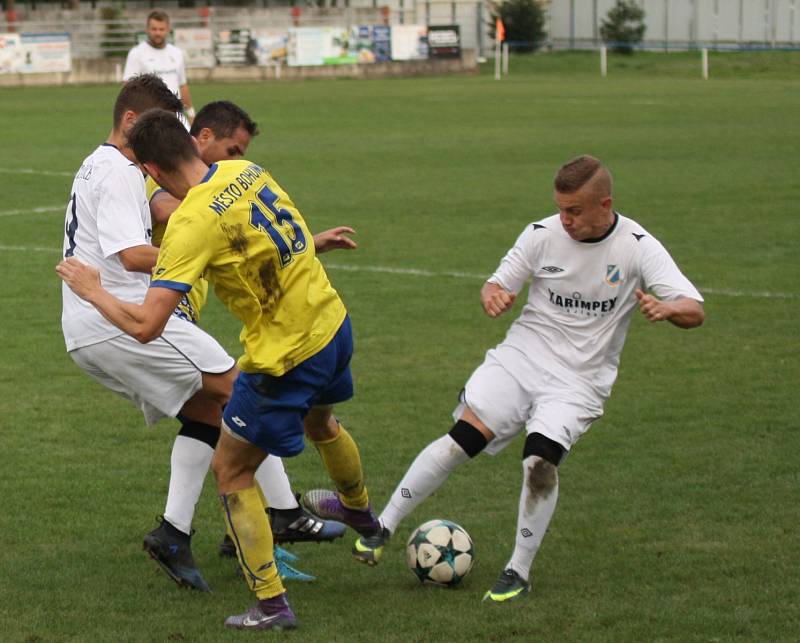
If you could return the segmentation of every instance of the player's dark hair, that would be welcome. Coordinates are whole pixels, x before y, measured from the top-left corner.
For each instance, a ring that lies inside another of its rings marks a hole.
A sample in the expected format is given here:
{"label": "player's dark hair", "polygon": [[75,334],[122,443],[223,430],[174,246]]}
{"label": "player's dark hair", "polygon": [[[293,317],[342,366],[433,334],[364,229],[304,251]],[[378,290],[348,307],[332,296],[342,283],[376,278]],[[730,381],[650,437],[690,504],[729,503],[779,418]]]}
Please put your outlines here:
{"label": "player's dark hair", "polygon": [[198,136],[202,129],[207,128],[211,130],[216,138],[224,138],[232,136],[239,127],[243,127],[251,136],[256,136],[259,132],[257,125],[243,109],[229,101],[216,101],[207,104],[197,112],[191,128],[191,135]]}
{"label": "player's dark hair", "polygon": [[556,191],[563,194],[571,194],[576,192],[598,174],[598,191],[604,192],[609,196],[611,193],[612,181],[610,173],[597,158],[587,155],[582,155],[571,160],[560,167],[554,181],[554,186]]}
{"label": "player's dark hair", "polygon": [[174,172],[182,162],[190,161],[194,158],[199,158],[194,142],[189,133],[173,112],[161,109],[150,109],[140,116],[131,130],[128,137],[129,145],[140,164],[153,163],[161,170],[168,173]]}
{"label": "player's dark hair", "polygon": [[133,77],[124,84],[116,100],[113,112],[113,124],[115,129],[119,127],[124,113],[129,110],[139,114],[153,108],[159,108],[176,113],[183,112],[183,105],[180,99],[172,93],[163,81],[156,74],[141,74]]}
{"label": "player's dark hair", "polygon": [[168,15],[165,11],[157,9],[149,12],[147,19],[147,23],[153,20],[160,22],[170,22]]}

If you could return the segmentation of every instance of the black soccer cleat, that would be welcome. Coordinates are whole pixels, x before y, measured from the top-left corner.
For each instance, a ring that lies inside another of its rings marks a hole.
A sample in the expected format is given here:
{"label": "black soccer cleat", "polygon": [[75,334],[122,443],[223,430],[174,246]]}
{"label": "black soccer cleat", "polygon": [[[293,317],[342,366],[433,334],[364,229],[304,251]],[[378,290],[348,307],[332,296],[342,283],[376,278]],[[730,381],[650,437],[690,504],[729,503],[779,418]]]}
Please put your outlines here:
{"label": "black soccer cleat", "polygon": [[150,556],[179,586],[206,592],[210,591],[209,587],[195,563],[191,551],[191,536],[184,533],[177,529],[162,517],[159,517],[160,526],[146,535],[143,542],[143,548]]}
{"label": "black soccer cleat", "polygon": [[493,587],[484,594],[483,601],[493,603],[501,603],[518,599],[530,592],[531,587],[530,583],[521,577],[517,572],[510,568],[502,571]]}
{"label": "black soccer cleat", "polygon": [[268,513],[275,543],[280,544],[300,542],[330,542],[343,536],[346,530],[346,525],[336,521],[319,519],[303,508],[299,506],[297,508],[284,510],[269,508]]}

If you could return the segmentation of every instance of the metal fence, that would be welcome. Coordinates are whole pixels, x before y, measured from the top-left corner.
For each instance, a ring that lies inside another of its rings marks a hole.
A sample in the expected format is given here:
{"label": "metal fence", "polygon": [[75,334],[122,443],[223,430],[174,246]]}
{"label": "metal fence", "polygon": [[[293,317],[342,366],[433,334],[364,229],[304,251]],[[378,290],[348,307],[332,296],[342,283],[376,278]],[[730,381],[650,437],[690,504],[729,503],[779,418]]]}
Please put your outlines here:
{"label": "metal fence", "polygon": [[[479,56],[491,55],[495,45],[491,35],[492,4],[487,0],[351,0],[346,7],[290,7],[250,8],[214,6],[205,17],[196,9],[178,8],[173,0],[158,4],[169,11],[173,28],[208,27],[215,33],[236,29],[273,29],[294,26],[339,26],[385,24],[460,25],[462,48],[475,50]],[[662,50],[697,48],[788,48],[800,46],[800,0],[634,0],[645,9],[646,34],[640,48]],[[19,8],[20,19],[12,25],[16,31],[31,33],[67,32],[71,35],[72,55],[76,60],[124,56],[143,32],[149,3],[128,2],[126,12],[118,18],[102,19],[104,8],[74,11],[55,9],[31,11],[29,7]],[[547,48],[598,48],[602,43],[598,28],[616,0],[549,0],[546,5]],[[10,25],[0,13],[0,32],[7,31]]]}
{"label": "metal fence", "polygon": [[[299,10],[289,7],[250,9],[212,9],[205,18],[195,10],[170,11],[172,28],[208,27],[214,33],[237,29],[287,29],[292,26],[326,26],[349,27],[355,25],[395,24],[460,25],[462,48],[480,50],[491,46],[487,31],[489,11],[482,0],[469,0],[453,2],[394,0],[389,5],[378,7],[306,8]],[[0,33],[12,28],[19,33],[37,33],[66,32],[70,34],[72,55],[74,59],[94,59],[106,57],[123,57],[144,33],[146,12],[103,19],[100,10],[93,12],[48,11],[29,12],[11,25],[0,17]]]}
{"label": "metal fence", "polygon": [[[635,0],[644,9],[646,30],[643,44],[644,48],[669,50],[706,47],[711,48],[784,48],[800,45],[800,0]],[[556,47],[573,48],[598,47],[601,43],[599,27],[616,0],[551,0],[548,15],[548,31],[551,44]]]}

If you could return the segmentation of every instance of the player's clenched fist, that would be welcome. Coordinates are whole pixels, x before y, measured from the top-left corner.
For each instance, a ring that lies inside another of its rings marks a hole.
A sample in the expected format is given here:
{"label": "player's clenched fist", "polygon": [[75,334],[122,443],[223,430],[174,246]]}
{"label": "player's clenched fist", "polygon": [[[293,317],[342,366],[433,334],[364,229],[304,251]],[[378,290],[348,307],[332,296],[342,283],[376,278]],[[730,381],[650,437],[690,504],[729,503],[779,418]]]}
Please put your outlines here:
{"label": "player's clenched fist", "polygon": [[635,294],[639,302],[640,310],[649,321],[654,322],[665,320],[669,318],[670,310],[668,304],[649,294],[644,293],[641,289],[636,289]]}
{"label": "player's clenched fist", "polygon": [[496,317],[511,308],[515,302],[516,295],[507,291],[497,284],[486,282],[481,291],[481,302],[486,313],[491,317]]}

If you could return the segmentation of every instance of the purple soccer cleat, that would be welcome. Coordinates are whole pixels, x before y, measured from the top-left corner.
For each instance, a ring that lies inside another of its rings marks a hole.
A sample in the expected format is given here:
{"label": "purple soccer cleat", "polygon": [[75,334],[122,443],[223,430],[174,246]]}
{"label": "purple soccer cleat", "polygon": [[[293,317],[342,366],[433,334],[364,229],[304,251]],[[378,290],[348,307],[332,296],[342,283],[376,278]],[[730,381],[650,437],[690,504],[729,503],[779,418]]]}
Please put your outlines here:
{"label": "purple soccer cleat", "polygon": [[257,605],[241,614],[228,617],[225,621],[224,626],[235,629],[272,630],[294,629],[297,625],[297,620],[289,605],[286,594],[284,593],[271,598],[260,600]]}
{"label": "purple soccer cleat", "polygon": [[339,494],[329,490],[317,489],[307,492],[303,497],[303,502],[310,511],[321,518],[328,520],[335,520],[346,524],[363,536],[368,537],[381,533],[381,525],[369,505],[365,510],[352,509],[345,506],[341,501]]}

